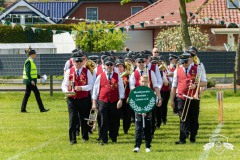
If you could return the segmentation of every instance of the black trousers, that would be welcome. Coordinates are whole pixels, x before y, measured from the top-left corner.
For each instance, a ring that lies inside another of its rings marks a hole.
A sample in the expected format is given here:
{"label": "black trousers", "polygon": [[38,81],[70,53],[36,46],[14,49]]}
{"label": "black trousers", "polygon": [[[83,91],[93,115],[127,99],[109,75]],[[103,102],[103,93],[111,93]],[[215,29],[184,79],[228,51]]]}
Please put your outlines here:
{"label": "black trousers", "polygon": [[[199,115],[199,108],[200,101],[198,100],[191,100],[187,116],[185,123],[180,120],[180,135],[179,139],[182,141],[186,141],[185,140],[188,136],[190,131],[190,139],[196,137],[199,127],[198,119]],[[178,103],[179,115],[181,116],[183,111],[183,107],[185,103],[185,100],[178,98]],[[187,101],[189,101],[188,99]]]}
{"label": "black trousers", "polygon": [[35,86],[31,84],[26,84],[25,94],[23,99],[21,109],[22,111],[26,110],[26,106],[29,98],[31,94],[31,91],[33,91],[35,95],[36,101],[37,99],[38,106],[40,110],[43,110],[44,108],[40,95],[40,93],[36,85]]}
{"label": "black trousers", "polygon": [[121,110],[117,109],[117,102],[109,103],[111,102],[106,103],[102,101],[99,100],[98,102],[99,106],[99,111],[101,115],[101,121],[100,132],[103,144],[108,142],[108,133],[109,131],[109,136],[112,140],[113,142],[117,142],[117,138],[120,124],[120,111]]}
{"label": "black trousers", "polygon": [[173,113],[178,114],[178,105],[177,96],[174,98],[174,102],[175,106],[173,109]]}
{"label": "black trousers", "polygon": [[122,112],[123,126],[124,133],[128,133],[129,127],[130,129],[131,121],[131,109],[128,103],[126,103],[126,99],[124,99],[122,105]]}
{"label": "black trousers", "polygon": [[157,127],[161,127],[160,126],[162,122],[165,123],[167,122],[167,109],[168,103],[170,96],[170,91],[164,92],[161,91],[161,96],[163,100],[162,101],[162,105],[160,107],[156,107],[156,115],[157,123]]}
{"label": "black trousers", "polygon": [[78,99],[68,98],[67,100],[69,116],[69,137],[70,141],[74,140],[75,142],[76,138],[76,134],[77,126],[79,123],[79,118],[80,116],[81,126],[81,130],[82,138],[86,140],[90,139],[89,138],[88,133],[88,129],[87,120],[84,119],[89,117],[90,109],[91,105],[90,107],[89,99],[87,96],[86,98]]}
{"label": "black trousers", "polygon": [[151,147],[152,135],[151,131],[152,125],[151,120],[151,116],[148,115],[144,117],[145,119],[145,128],[143,128],[143,120],[142,115],[136,114],[135,115],[135,147],[139,147],[140,148],[142,141],[143,131],[144,133],[146,145],[146,148],[150,148]]}

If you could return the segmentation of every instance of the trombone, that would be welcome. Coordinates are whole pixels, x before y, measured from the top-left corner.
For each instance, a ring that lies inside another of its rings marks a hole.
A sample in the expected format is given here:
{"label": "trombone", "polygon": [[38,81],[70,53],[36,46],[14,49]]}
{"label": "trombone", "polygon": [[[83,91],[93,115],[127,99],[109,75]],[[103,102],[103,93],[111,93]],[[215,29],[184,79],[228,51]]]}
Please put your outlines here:
{"label": "trombone", "polygon": [[[199,100],[199,91],[200,87],[201,77],[203,70],[201,66],[200,67],[200,73],[198,74],[197,75],[195,83],[197,86],[195,94],[193,96],[193,90],[191,89],[189,87],[187,94],[188,95],[182,95],[186,98],[183,109],[180,120],[183,122],[185,122],[187,117],[190,104],[193,99]],[[191,96],[189,96],[190,89],[191,90],[192,90],[191,92]],[[192,83],[192,79],[190,82],[190,86]]]}

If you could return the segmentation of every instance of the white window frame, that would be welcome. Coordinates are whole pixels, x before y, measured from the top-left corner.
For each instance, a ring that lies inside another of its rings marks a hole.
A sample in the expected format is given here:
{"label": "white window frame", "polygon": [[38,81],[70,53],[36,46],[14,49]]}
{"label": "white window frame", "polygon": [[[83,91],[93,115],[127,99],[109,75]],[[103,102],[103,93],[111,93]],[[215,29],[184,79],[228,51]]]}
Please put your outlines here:
{"label": "white window frame", "polygon": [[87,11],[89,11],[87,10],[92,8],[97,9],[97,19],[95,20],[98,20],[98,7],[86,7],[86,19],[89,19],[88,16],[87,12],[88,13]]}
{"label": "white window frame", "polygon": [[[136,7],[141,7],[142,9],[137,12],[135,12],[137,13],[143,9],[144,9],[144,6],[132,6],[131,9],[131,15],[133,15],[133,8]],[[134,13],[134,14],[135,14],[135,13]]]}
{"label": "white window frame", "polygon": [[[232,6],[231,7],[228,5],[232,4],[231,5],[233,4],[229,1],[231,0],[227,0],[227,8],[230,9],[236,9],[236,7]],[[240,9],[240,0],[236,0],[234,1],[238,1],[238,6]]]}

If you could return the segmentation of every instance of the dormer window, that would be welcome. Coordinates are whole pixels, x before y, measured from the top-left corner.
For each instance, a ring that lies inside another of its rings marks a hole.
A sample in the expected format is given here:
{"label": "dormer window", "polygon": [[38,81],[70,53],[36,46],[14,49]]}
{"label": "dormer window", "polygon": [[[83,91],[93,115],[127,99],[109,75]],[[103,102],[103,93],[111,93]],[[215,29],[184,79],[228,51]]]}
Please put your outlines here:
{"label": "dormer window", "polygon": [[[232,2],[239,8],[240,7],[240,0],[227,0],[227,7],[230,9],[230,8],[237,8],[232,4]],[[233,1],[231,2],[231,1]]]}

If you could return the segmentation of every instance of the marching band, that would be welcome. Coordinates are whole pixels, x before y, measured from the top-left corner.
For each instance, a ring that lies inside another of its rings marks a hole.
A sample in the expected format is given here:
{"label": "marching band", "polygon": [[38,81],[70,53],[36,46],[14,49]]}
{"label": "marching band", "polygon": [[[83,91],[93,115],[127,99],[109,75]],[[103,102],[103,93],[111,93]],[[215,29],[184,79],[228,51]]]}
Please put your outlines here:
{"label": "marching band", "polygon": [[[169,60],[170,64],[167,67],[167,63],[159,54],[158,49],[154,48],[152,52],[146,50],[139,52],[130,51],[122,57],[115,57],[112,51],[108,52],[101,52],[100,61],[97,55],[89,56],[86,64],[86,55],[81,51],[74,51],[73,55],[67,65],[73,65],[65,70],[64,79],[62,83],[62,91],[66,94],[69,116],[69,139],[71,144],[77,144],[76,134],[78,122],[80,118],[82,141],[88,141],[89,137],[89,129],[86,119],[88,119],[91,109],[98,110],[97,119],[92,121],[98,124],[98,131],[100,144],[104,145],[108,143],[109,137],[113,143],[117,142],[118,133],[120,128],[120,120],[123,119],[123,132],[127,134],[132,122],[136,121],[135,126],[139,129],[138,123],[138,117],[130,107],[128,103],[129,92],[138,86],[140,86],[143,75],[147,77],[148,86],[156,92],[157,102],[150,116],[151,128],[143,137],[136,135],[136,143],[134,152],[138,152],[142,138],[145,136],[147,150],[145,152],[150,152],[150,143],[154,135],[155,128],[160,128],[161,124],[167,124],[167,108],[169,99],[170,99],[174,114],[180,115],[180,133],[179,140],[175,144],[185,144],[189,135],[190,137],[190,142],[195,143],[199,126],[198,121],[199,111],[200,95],[203,88],[207,85],[206,74],[204,66],[197,57],[197,49],[191,46],[180,57],[169,53]],[[183,113],[185,106],[188,112]],[[140,134],[139,130],[136,133]],[[185,120],[182,119],[184,116]]]}

